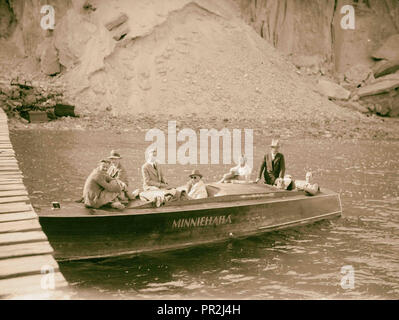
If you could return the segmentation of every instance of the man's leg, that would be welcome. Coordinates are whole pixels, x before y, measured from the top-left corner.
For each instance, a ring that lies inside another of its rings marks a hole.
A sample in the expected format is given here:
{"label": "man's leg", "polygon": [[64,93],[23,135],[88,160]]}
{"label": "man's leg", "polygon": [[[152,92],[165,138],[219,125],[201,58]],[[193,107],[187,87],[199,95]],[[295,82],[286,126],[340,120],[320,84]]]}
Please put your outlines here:
{"label": "man's leg", "polygon": [[237,175],[234,173],[230,173],[232,172],[228,173],[227,173],[223,175],[223,177],[219,182],[221,183],[228,182],[234,179]]}
{"label": "man's leg", "polygon": [[98,198],[96,202],[96,207],[98,208],[107,204],[110,204],[112,208],[122,209],[126,207],[122,204],[120,202],[118,198],[118,197],[120,193],[111,192],[104,190],[103,190]]}

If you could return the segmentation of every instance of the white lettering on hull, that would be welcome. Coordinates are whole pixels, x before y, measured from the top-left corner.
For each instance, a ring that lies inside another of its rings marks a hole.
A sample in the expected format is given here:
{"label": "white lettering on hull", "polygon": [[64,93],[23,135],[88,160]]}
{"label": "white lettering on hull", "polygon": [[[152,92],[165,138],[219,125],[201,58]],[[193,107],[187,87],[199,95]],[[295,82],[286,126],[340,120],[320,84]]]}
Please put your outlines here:
{"label": "white lettering on hull", "polygon": [[220,225],[231,224],[232,222],[231,215],[226,216],[205,216],[194,218],[190,218],[174,219],[172,224],[172,228],[182,228],[199,227],[203,226]]}

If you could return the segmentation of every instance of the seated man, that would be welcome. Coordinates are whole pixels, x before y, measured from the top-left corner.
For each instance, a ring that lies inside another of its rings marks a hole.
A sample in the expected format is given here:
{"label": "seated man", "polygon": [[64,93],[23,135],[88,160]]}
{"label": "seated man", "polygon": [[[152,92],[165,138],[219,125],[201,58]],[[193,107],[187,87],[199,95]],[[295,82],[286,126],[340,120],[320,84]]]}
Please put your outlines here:
{"label": "seated man", "polygon": [[315,195],[320,191],[319,185],[316,183],[312,183],[312,176],[313,178],[312,172],[307,172],[305,181],[301,180],[296,180],[295,182],[295,186],[297,190],[303,190],[308,195],[314,196]]}
{"label": "seated man", "polygon": [[239,164],[235,167],[231,168],[229,173],[226,173],[223,177],[219,182],[220,183],[225,183],[229,182],[233,180],[243,180],[248,181],[250,177],[252,170],[252,168],[247,164],[247,160],[245,156],[243,155],[242,155],[239,160]]}
{"label": "seated man", "polygon": [[126,169],[122,165],[120,160],[122,159],[119,153],[113,150],[108,158],[112,162],[108,170],[108,174],[117,181],[120,186],[122,190],[119,196],[121,201],[126,201],[135,198],[138,194],[137,190],[134,192],[129,192],[129,180]]}
{"label": "seated man", "polygon": [[108,160],[101,160],[99,166],[93,170],[87,179],[84,186],[83,195],[83,201],[86,207],[99,208],[104,205],[109,204],[114,208],[119,209],[123,209],[126,207],[118,201],[118,194],[122,191],[120,186],[115,179],[113,179],[108,175],[107,170],[109,169],[110,161]]}
{"label": "seated man", "polygon": [[295,187],[295,183],[291,175],[285,175],[284,178],[277,178],[275,181],[274,186],[275,186],[280,189],[290,190],[290,191],[294,189]]}
{"label": "seated man", "polygon": [[163,203],[176,195],[176,190],[169,186],[164,177],[161,165],[157,163],[156,156],[156,149],[150,149],[147,155],[147,159],[146,163],[142,166],[142,170],[143,186],[144,192],[140,193],[140,199],[150,201],[155,203],[158,208]]}
{"label": "seated man", "polygon": [[198,199],[207,198],[208,196],[205,183],[203,182],[202,177],[203,177],[199,170],[193,170],[189,177],[190,177],[190,181],[188,182],[186,186],[181,188],[181,198],[184,199]]}

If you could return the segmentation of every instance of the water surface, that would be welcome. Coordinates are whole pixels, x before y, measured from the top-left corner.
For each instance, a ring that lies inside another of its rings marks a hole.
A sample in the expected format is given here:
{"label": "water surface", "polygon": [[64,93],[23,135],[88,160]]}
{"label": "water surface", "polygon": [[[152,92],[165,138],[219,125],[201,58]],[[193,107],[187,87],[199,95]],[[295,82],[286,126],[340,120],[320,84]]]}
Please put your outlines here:
{"label": "water surface", "polygon": [[[93,261],[60,263],[61,271],[72,286],[76,298],[143,299],[193,299],[197,298],[254,299],[399,299],[399,143],[394,141],[343,141],[323,139],[302,140],[295,139],[284,142],[282,150],[286,158],[287,172],[303,180],[306,171],[310,169],[321,186],[340,192],[344,211],[343,217],[289,230],[274,232],[242,240],[164,253],[150,254],[134,257]],[[99,159],[107,155],[111,149],[117,149],[123,156],[123,162],[130,174],[133,185],[141,186],[139,169],[144,160],[144,151],[150,142],[144,142],[144,134],[76,131],[25,130],[11,132],[11,137],[30,197],[38,213],[50,205],[51,201],[69,202],[80,197],[84,181]],[[166,175],[171,184],[180,185],[187,181],[187,176],[195,166],[166,165]],[[206,181],[215,181],[232,166],[226,165],[199,165]],[[354,289],[343,289],[340,284],[342,276],[341,267],[351,265],[355,272]],[[255,135],[254,141],[255,171],[270,139]]]}

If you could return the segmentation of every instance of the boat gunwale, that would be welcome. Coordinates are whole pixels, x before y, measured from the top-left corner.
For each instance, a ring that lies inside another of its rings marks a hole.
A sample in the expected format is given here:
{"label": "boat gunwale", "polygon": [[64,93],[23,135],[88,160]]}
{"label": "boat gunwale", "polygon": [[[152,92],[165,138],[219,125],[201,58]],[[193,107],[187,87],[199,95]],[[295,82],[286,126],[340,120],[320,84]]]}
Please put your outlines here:
{"label": "boat gunwale", "polygon": [[[80,218],[113,217],[135,216],[159,214],[167,214],[174,213],[198,211],[218,209],[235,208],[259,205],[270,203],[304,200],[311,200],[316,198],[333,197],[337,197],[341,208],[340,212],[342,213],[342,206],[340,196],[339,194],[327,189],[321,189],[320,193],[314,196],[308,196],[303,193],[299,194],[299,193],[291,197],[284,197],[274,198],[267,196],[274,193],[265,193],[264,196],[243,198],[239,199],[226,199],[234,195],[227,195],[205,199],[191,200],[183,201],[185,202],[206,200],[209,199],[220,199],[223,201],[209,202],[198,202],[186,204],[186,205],[179,208],[176,204],[162,207],[158,208],[153,207],[151,208],[126,208],[127,212],[122,212],[108,211],[101,209],[93,209],[106,212],[108,212],[103,214],[94,214],[66,215],[39,215],[39,220],[45,218]],[[219,203],[218,207],[211,206],[207,208],[194,207],[200,204],[207,204],[205,203],[213,204]],[[257,203],[248,204],[248,201],[255,201],[256,200],[260,201]],[[251,194],[237,195],[240,196],[253,195]],[[237,201],[242,201],[242,203],[237,203]],[[140,211],[142,210],[149,210],[147,211]]]}

